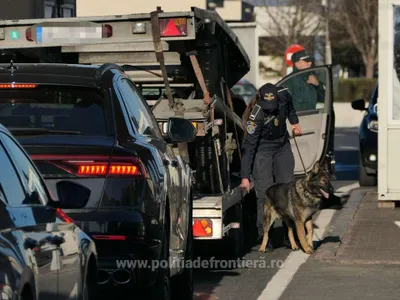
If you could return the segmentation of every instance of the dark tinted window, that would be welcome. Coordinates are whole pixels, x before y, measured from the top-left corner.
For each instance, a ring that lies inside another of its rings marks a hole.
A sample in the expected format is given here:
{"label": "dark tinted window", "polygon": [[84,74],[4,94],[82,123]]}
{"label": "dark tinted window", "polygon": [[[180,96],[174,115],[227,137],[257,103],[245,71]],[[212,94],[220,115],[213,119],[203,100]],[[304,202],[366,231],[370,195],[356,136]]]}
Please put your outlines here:
{"label": "dark tinted window", "polygon": [[[9,137],[1,133],[1,138],[6,148],[10,154],[15,165],[20,172],[22,176],[22,181],[26,188],[29,192],[29,204],[47,204],[48,200],[43,184],[38,174],[32,164],[18,144]],[[37,191],[37,195],[33,194]]]}
{"label": "dark tinted window", "polygon": [[1,168],[0,177],[0,197],[5,198],[4,200],[11,205],[21,205],[26,198],[26,196],[17,173],[10,160],[9,157],[5,151],[4,147],[0,144],[0,164]]}
{"label": "dark tinted window", "polygon": [[9,128],[42,128],[53,130],[73,131],[78,132],[83,135],[107,135],[105,116],[105,101],[101,93],[93,89],[68,87],[50,86],[38,86],[37,88],[31,89],[0,89],[0,123]]}
{"label": "dark tinted window", "polygon": [[119,83],[119,87],[124,101],[126,106],[127,106],[128,112],[135,127],[136,127],[140,134],[153,136],[162,139],[162,136],[158,127],[158,125],[153,115],[144,99],[137,89],[130,81],[126,79],[122,79]]}

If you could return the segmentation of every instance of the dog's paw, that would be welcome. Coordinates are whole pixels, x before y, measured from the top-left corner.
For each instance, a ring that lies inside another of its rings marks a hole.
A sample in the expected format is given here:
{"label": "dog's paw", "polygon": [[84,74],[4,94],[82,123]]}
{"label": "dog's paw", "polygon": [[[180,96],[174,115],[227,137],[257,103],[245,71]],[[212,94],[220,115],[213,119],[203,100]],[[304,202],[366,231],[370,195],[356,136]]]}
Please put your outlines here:
{"label": "dog's paw", "polygon": [[308,244],[311,250],[314,250],[314,246],[313,242],[312,242]]}
{"label": "dog's paw", "polygon": [[264,247],[260,247],[258,251],[262,253],[265,253],[266,251],[265,252],[266,248]]}
{"label": "dog's paw", "polygon": [[294,245],[292,245],[291,248],[293,251],[298,251],[299,250],[299,246],[296,244]]}
{"label": "dog's paw", "polygon": [[308,248],[304,249],[304,252],[307,254],[313,254],[314,252],[315,251],[311,248]]}

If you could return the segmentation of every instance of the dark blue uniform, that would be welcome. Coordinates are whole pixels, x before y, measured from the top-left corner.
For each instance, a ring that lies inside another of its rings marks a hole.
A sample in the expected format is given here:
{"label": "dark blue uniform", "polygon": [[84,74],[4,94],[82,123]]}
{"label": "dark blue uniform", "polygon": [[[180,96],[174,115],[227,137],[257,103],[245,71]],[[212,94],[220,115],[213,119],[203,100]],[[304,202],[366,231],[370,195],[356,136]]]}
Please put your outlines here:
{"label": "dark blue uniform", "polygon": [[243,140],[242,147],[243,157],[242,155],[241,177],[249,179],[252,173],[257,199],[257,225],[259,229],[259,235],[263,236],[263,206],[266,199],[266,191],[274,182],[274,175],[276,183],[285,183],[294,180],[294,158],[289,140],[289,136],[286,123],[287,118],[292,125],[299,123],[296,111],[293,106],[291,95],[286,87],[277,88],[274,84],[266,84],[260,88],[259,94],[259,98],[248,119],[246,126],[247,134]]}

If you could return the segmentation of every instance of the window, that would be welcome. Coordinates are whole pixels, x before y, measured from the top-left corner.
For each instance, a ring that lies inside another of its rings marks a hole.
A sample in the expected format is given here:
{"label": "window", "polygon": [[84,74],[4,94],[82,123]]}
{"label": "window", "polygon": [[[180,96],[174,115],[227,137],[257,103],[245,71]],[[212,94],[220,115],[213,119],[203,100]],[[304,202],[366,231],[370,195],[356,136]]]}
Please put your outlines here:
{"label": "window", "polygon": [[0,198],[6,202],[11,205],[21,205],[24,201],[26,199],[26,195],[20,181],[18,174],[15,169],[4,148],[0,142],[0,164],[1,168],[0,177]]}
{"label": "window", "polygon": [[[46,191],[40,177],[34,168],[34,167],[21,148],[9,137],[7,135],[1,134],[2,140],[6,148],[10,154],[17,168],[21,172],[23,184],[24,184],[29,193],[28,198],[29,204],[43,204],[47,204],[48,200],[47,196]],[[32,193],[37,192],[37,197]],[[28,203],[21,203],[24,204],[28,204]]]}
{"label": "window", "polygon": [[105,112],[105,101],[103,95],[95,89],[79,87],[74,87],[46,85],[40,85],[33,89],[0,89],[0,123],[9,128],[39,129],[69,131],[73,134],[100,136],[107,135]]}
{"label": "window", "polygon": [[153,115],[144,99],[132,82],[124,78],[119,82],[119,89],[122,95],[123,100],[126,106],[131,119],[134,125],[137,129],[140,134],[152,136],[157,138],[162,139],[161,133],[157,123]]}
{"label": "window", "polygon": [[287,79],[286,79],[279,84],[288,87],[289,90],[292,96],[293,105],[297,112],[314,110],[319,109],[324,109],[326,96],[326,89],[327,73],[325,69],[320,70],[316,70],[308,71],[304,70],[300,71]]}
{"label": "window", "polygon": [[54,16],[54,12],[55,8],[54,6],[46,5],[45,4],[44,17],[45,18],[53,18]]}

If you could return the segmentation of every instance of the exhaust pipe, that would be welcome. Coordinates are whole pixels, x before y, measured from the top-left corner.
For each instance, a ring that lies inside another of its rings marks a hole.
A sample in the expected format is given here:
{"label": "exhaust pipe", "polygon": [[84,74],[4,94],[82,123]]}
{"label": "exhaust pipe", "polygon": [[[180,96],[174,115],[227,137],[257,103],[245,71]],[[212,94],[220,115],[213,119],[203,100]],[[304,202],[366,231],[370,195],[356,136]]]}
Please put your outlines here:
{"label": "exhaust pipe", "polygon": [[131,281],[131,279],[132,277],[130,272],[124,269],[120,269],[113,271],[112,275],[111,275],[114,282],[118,284],[126,284]]}
{"label": "exhaust pipe", "polygon": [[107,283],[109,281],[110,277],[109,273],[105,270],[103,269],[99,269],[97,274],[98,278],[98,284],[102,285]]}

